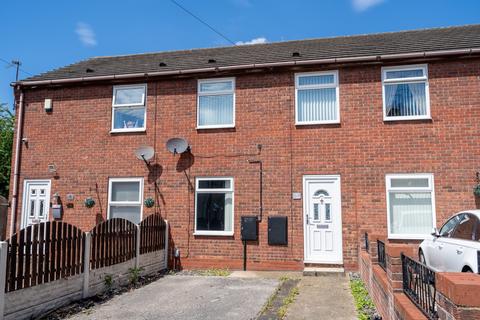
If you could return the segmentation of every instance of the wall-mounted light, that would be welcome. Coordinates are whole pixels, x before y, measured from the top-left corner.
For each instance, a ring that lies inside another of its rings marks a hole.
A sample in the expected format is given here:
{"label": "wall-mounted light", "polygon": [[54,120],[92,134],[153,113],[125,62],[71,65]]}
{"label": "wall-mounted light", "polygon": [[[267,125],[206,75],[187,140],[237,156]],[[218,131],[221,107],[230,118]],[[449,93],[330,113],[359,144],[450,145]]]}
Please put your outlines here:
{"label": "wall-mounted light", "polygon": [[44,109],[47,113],[48,112],[52,111],[52,99],[45,99],[44,104]]}
{"label": "wall-mounted light", "polygon": [[52,174],[55,174],[57,172],[57,168],[55,164],[53,163],[49,164],[48,165],[48,172]]}

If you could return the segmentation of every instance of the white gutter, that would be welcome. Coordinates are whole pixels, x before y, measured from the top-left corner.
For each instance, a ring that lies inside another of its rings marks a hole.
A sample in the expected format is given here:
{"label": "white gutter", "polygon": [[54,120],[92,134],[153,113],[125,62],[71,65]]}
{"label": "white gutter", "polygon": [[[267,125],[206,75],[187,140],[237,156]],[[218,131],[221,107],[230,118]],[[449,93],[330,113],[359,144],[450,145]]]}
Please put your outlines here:
{"label": "white gutter", "polygon": [[311,60],[304,60],[280,62],[229,66],[191,69],[140,73],[101,76],[83,77],[64,79],[43,80],[33,81],[21,81],[11,84],[14,85],[27,86],[46,85],[63,84],[79,82],[124,79],[151,77],[159,76],[188,74],[197,73],[226,71],[230,70],[251,69],[273,67],[300,66],[304,65],[321,64],[347,63],[354,62],[386,61],[396,59],[419,58],[427,58],[441,56],[468,54],[480,53],[480,48],[471,48],[467,49],[462,49],[435,51],[429,51],[413,53],[392,54],[373,56],[365,56],[338,58],[334,58]]}
{"label": "white gutter", "polygon": [[10,237],[14,234],[17,217],[16,213],[17,209],[18,195],[19,170],[20,164],[20,157],[22,141],[23,129],[24,100],[24,93],[20,90],[20,95],[18,109],[18,117],[16,137],[15,156],[14,166],[13,181],[13,190],[12,197],[11,214]]}

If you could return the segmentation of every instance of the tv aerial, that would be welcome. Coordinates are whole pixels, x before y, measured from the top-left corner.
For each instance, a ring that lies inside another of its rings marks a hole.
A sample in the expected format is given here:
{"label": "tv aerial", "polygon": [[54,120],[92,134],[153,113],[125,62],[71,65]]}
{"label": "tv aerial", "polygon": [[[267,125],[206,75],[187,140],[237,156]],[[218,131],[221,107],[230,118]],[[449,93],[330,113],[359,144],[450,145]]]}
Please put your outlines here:
{"label": "tv aerial", "polygon": [[155,152],[154,151],[153,147],[147,146],[141,146],[135,150],[135,154],[136,156],[139,160],[143,160],[148,167],[149,165],[149,159],[150,161],[153,157]]}
{"label": "tv aerial", "polygon": [[169,151],[175,155],[176,154],[183,153],[189,151],[190,151],[190,147],[188,143],[185,139],[181,138],[172,138],[167,141],[166,146]]}

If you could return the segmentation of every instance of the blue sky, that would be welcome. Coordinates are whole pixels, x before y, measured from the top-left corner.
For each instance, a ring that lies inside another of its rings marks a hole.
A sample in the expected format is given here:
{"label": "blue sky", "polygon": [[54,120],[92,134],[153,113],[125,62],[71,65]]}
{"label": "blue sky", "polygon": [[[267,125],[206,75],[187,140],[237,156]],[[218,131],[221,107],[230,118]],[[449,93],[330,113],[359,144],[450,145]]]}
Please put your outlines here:
{"label": "blue sky", "polygon": [[[27,0],[23,1],[3,1],[0,11],[1,26],[0,58],[7,60],[18,59],[22,61],[22,69],[33,74],[43,72],[93,56],[113,55],[182,49],[224,46],[229,43],[187,14],[168,0],[128,0],[118,1],[100,0],[64,1],[46,0],[40,1]],[[370,33],[480,23],[480,1],[476,0],[300,0],[289,1],[268,0],[176,0],[181,4],[213,26],[235,42],[269,42],[298,39]],[[12,103],[12,90],[9,85],[15,78],[15,69],[0,61],[0,102]],[[20,72],[20,78],[28,77],[28,73]]]}

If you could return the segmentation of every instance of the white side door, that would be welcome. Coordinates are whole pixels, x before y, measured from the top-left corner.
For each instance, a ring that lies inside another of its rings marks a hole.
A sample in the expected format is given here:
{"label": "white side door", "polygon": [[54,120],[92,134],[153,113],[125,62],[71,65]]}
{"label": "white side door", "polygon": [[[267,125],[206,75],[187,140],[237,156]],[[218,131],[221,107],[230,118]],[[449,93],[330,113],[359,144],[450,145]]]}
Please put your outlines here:
{"label": "white side door", "polygon": [[304,235],[305,263],[311,263],[343,264],[341,200],[340,176],[335,175],[329,176],[304,176]]}
{"label": "white side door", "polygon": [[50,204],[50,180],[25,180],[24,194],[22,222],[22,229],[30,225],[34,224],[48,221],[49,212]]}

